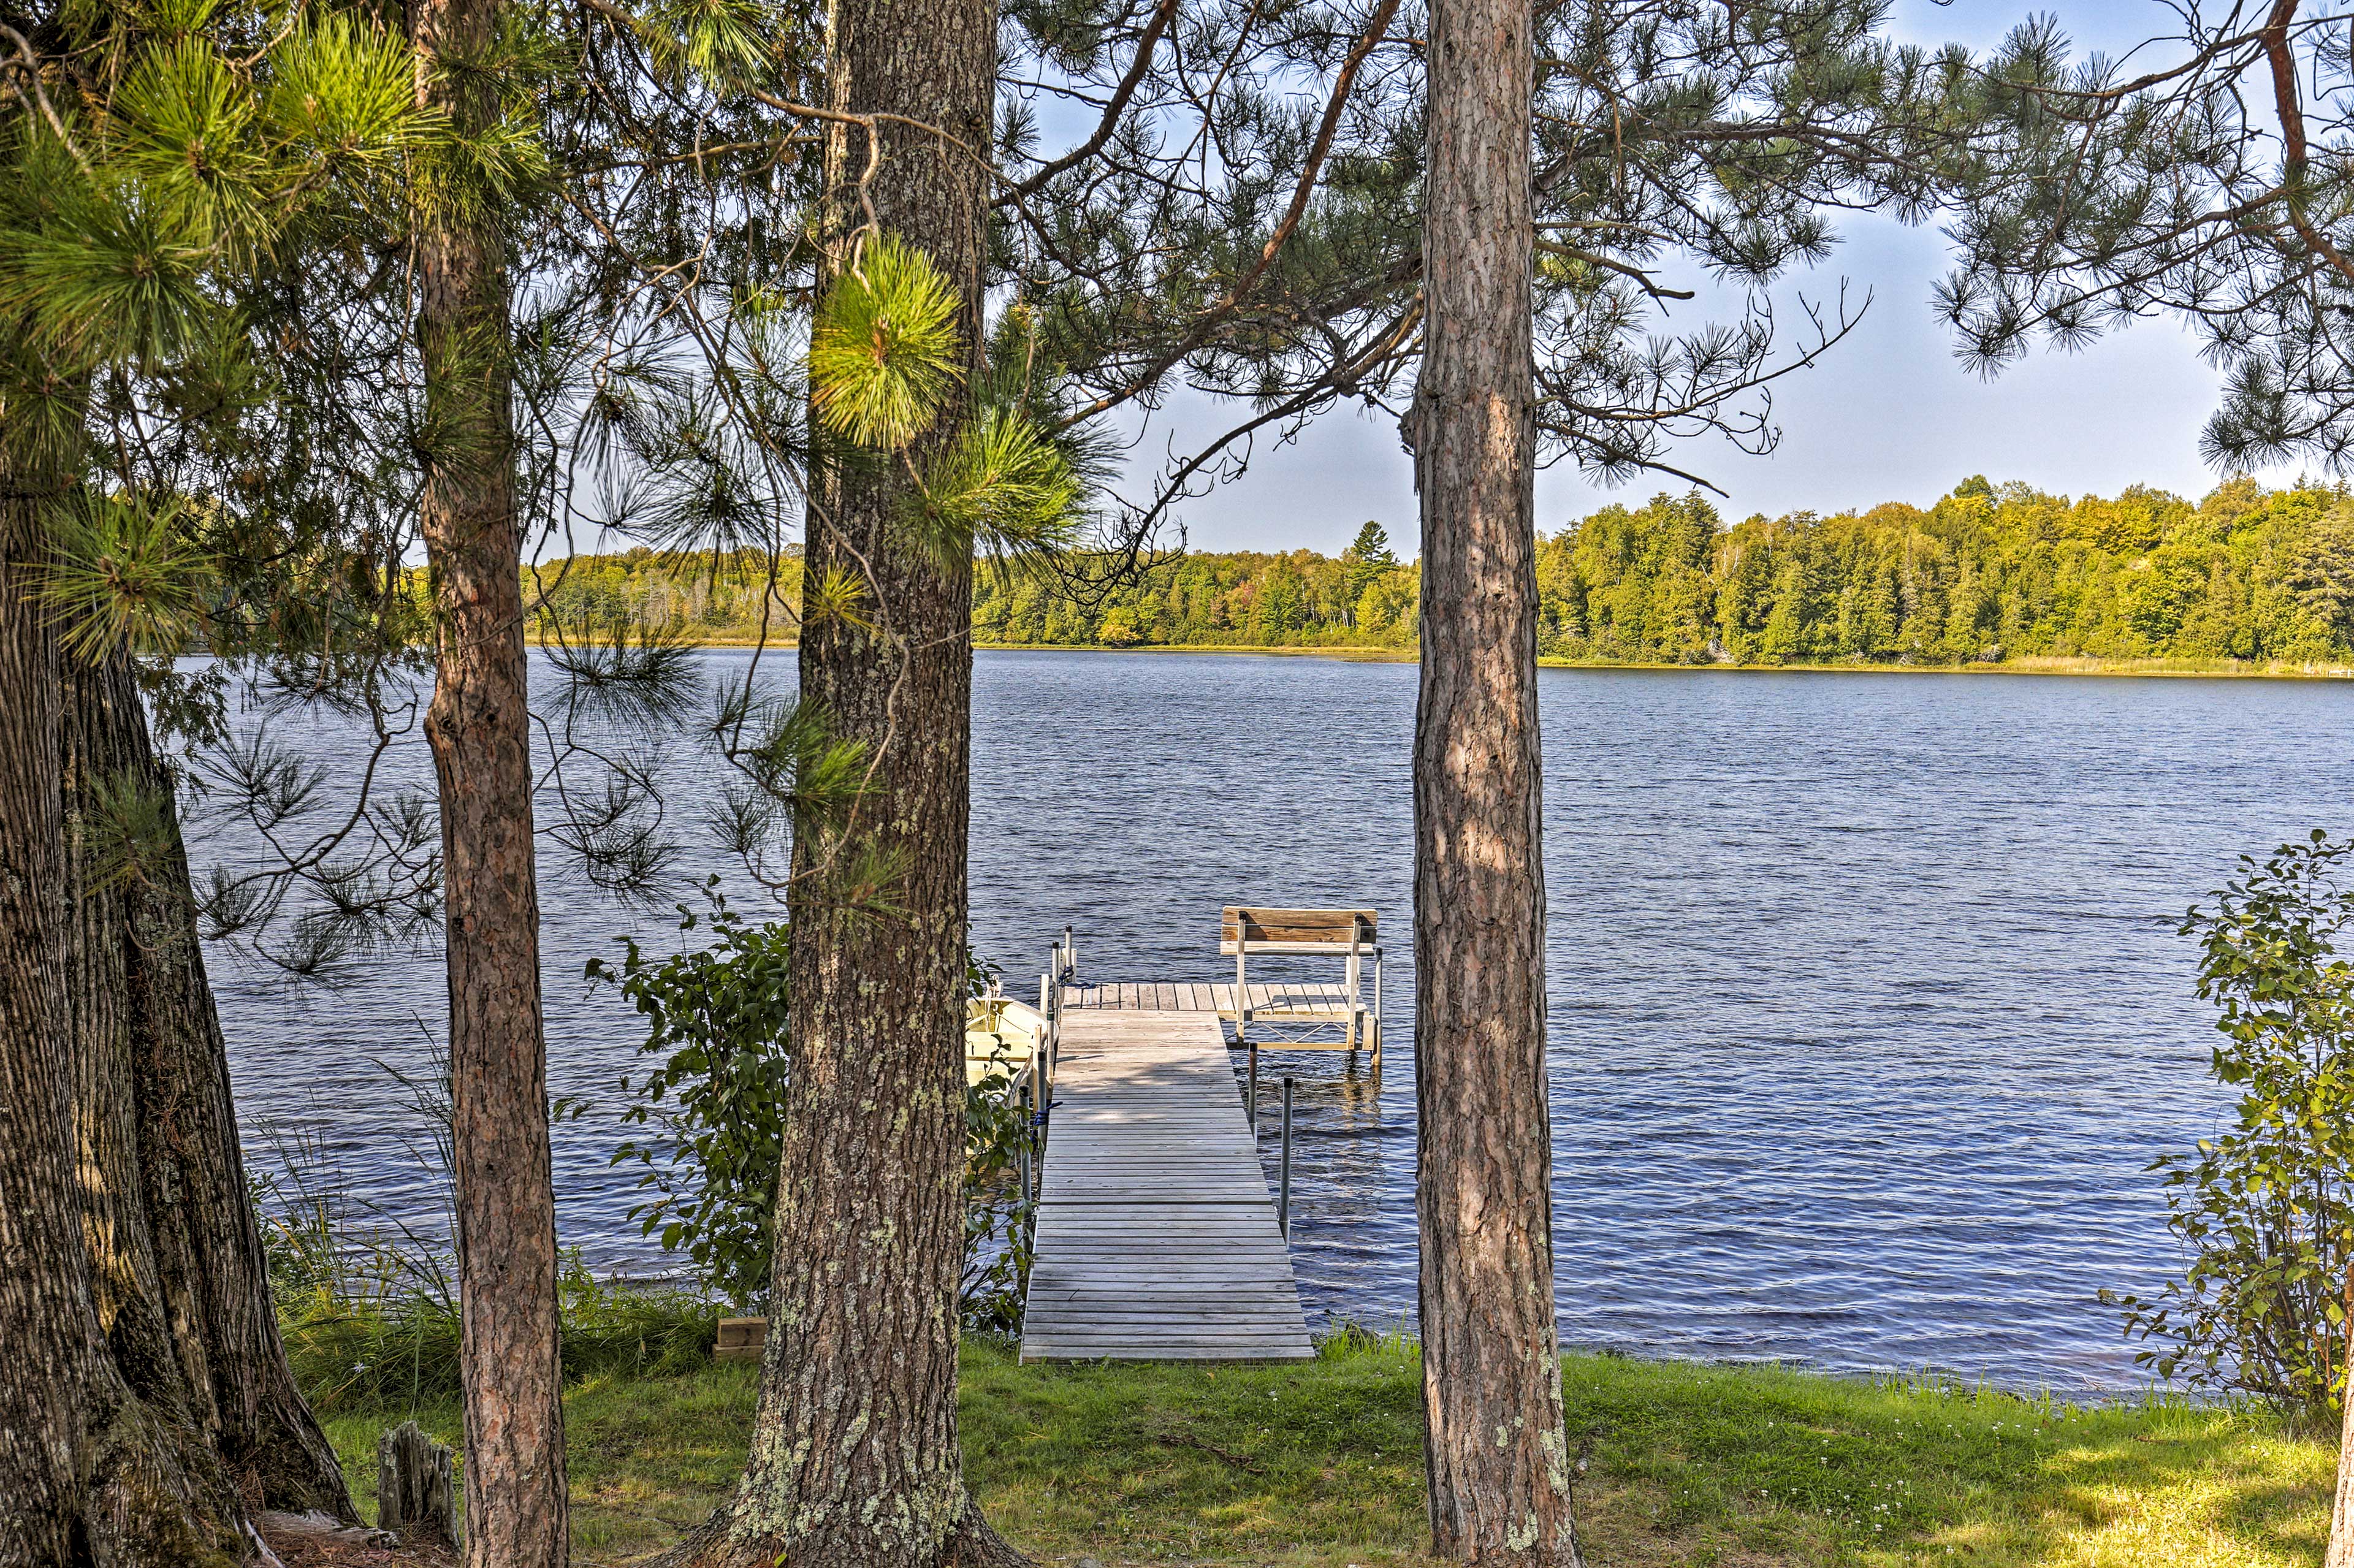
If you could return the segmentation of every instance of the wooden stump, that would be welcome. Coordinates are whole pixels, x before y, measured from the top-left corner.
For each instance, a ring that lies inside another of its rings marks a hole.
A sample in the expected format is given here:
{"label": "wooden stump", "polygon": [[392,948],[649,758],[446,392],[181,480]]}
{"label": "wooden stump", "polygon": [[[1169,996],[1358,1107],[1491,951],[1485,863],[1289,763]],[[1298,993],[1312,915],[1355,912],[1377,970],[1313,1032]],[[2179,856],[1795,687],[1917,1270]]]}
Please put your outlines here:
{"label": "wooden stump", "polygon": [[456,1541],[456,1508],[452,1479],[452,1450],[430,1439],[413,1421],[386,1431],[379,1439],[378,1528],[398,1531],[405,1537],[433,1536],[454,1545]]}
{"label": "wooden stump", "polygon": [[720,1319],[713,1353],[715,1361],[759,1361],[764,1351],[767,1322],[765,1318]]}

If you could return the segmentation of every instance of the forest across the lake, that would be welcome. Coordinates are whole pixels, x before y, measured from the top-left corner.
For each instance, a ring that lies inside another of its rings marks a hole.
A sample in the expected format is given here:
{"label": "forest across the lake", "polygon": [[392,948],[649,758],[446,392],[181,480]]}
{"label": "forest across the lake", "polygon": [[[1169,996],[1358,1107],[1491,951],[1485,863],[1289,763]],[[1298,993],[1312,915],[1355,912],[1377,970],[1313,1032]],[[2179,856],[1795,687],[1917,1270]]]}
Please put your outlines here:
{"label": "forest across the lake", "polygon": [[[2092,665],[2267,666],[2319,671],[2354,666],[2354,496],[2343,485],[2264,489],[2247,478],[2230,479],[2197,503],[2147,487],[2073,499],[1973,476],[1927,508],[1893,502],[1859,514],[1757,515],[1730,525],[1701,493],[1606,506],[1537,541],[1541,654],[1567,662],[1759,666],[1843,664],[1939,667],[2080,662]],[[1183,552],[1090,601],[1044,572],[980,573],[973,607],[976,641],[1001,646],[1415,650],[1420,572],[1375,522],[1341,553]],[[800,588],[798,559],[785,559],[773,588],[750,556],[676,557],[642,548],[538,567],[538,633],[624,622],[704,642],[790,641]]]}

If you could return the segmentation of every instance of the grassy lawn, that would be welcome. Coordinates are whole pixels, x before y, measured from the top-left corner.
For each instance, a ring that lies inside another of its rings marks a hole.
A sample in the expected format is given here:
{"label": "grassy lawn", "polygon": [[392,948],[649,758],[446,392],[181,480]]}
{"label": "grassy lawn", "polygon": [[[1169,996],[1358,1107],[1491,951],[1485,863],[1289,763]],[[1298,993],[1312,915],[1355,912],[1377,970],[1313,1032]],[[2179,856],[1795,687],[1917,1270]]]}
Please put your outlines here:
{"label": "grassy lawn", "polygon": [[[1591,1454],[1577,1508],[1589,1558],[1601,1567],[1959,1564],[2094,1568],[2236,1568],[2319,1563],[2326,1535],[2335,1443],[2294,1436],[2259,1414],[2163,1404],[2082,1411],[1960,1389],[1840,1380],[1786,1371],[1570,1357],[1564,1380],[1570,1423]],[[961,1411],[970,1473],[988,1515],[1011,1540],[1049,1563],[1280,1564],[1284,1568],[1422,1563],[1418,1371],[1410,1347],[1329,1348],[1321,1361],[1292,1368],[1125,1366],[1021,1367],[1002,1349],[969,1343]],[[586,1380],[567,1403],[576,1556],[586,1563],[622,1563],[667,1544],[724,1497],[740,1466],[755,1390],[755,1368],[719,1366],[679,1377]],[[327,1426],[371,1510],[375,1438],[399,1412],[334,1415]],[[455,1441],[457,1411],[445,1404],[413,1413],[445,1441]]]}

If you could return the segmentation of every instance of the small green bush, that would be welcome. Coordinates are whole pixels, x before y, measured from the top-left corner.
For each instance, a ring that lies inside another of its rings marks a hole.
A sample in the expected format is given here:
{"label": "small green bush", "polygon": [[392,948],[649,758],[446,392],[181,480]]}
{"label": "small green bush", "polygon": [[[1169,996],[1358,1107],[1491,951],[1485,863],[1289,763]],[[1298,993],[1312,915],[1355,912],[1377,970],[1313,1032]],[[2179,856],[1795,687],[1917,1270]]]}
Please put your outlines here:
{"label": "small green bush", "polygon": [[[790,1074],[790,930],[784,923],[752,925],[727,908],[713,880],[707,916],[680,906],[682,932],[706,926],[715,938],[706,946],[655,961],[631,938],[619,969],[599,959],[587,965],[591,982],[616,984],[651,1026],[640,1053],[658,1060],[641,1078],[622,1077],[620,1090],[633,1098],[623,1118],[659,1135],[623,1141],[613,1160],[640,1164],[639,1187],[653,1195],[630,1211],[645,1234],[692,1260],[695,1277],[710,1293],[749,1310],[764,1308],[772,1274],[775,1190],[785,1139],[785,1094]],[[1013,1102],[1009,1075],[993,1072],[968,1089],[965,1252],[960,1307],[965,1327],[977,1333],[1017,1330],[1029,1262],[1029,1208],[1013,1176],[1033,1133],[1028,1118]],[[991,965],[968,958],[968,984],[974,995],[985,994],[997,976]]]}
{"label": "small green bush", "polygon": [[789,1074],[790,933],[785,923],[752,925],[729,909],[714,885],[707,916],[680,906],[682,932],[705,925],[714,938],[707,946],[650,961],[631,937],[619,969],[599,959],[586,965],[590,981],[615,984],[650,1024],[640,1054],[658,1059],[640,1078],[621,1077],[620,1088],[633,1099],[622,1115],[627,1122],[658,1130],[658,1137],[623,1140],[611,1160],[641,1166],[638,1187],[652,1195],[629,1213],[667,1251],[685,1253],[698,1279],[725,1300],[750,1308],[766,1300],[773,1258],[771,1217],[783,1147],[784,1099]]}
{"label": "small green bush", "polygon": [[2137,1361],[2195,1387],[2254,1395],[2296,1416],[2334,1422],[2347,1378],[2347,1311],[2354,1288],[2354,968],[2337,948],[2354,914],[2345,869],[2354,843],[2333,843],[2317,829],[2308,842],[2285,845],[2262,864],[2243,856],[2241,877],[2215,894],[2212,910],[2193,906],[2180,929],[2201,939],[2199,994],[2220,1007],[2212,1075],[2241,1092],[2232,1126],[2188,1152],[2164,1154],[2150,1168],[2163,1172],[2169,1225],[2188,1255],[2183,1274],[2149,1298],[2104,1290],[2102,1299],[2126,1308],[2126,1334],[2157,1345],[2137,1353]]}

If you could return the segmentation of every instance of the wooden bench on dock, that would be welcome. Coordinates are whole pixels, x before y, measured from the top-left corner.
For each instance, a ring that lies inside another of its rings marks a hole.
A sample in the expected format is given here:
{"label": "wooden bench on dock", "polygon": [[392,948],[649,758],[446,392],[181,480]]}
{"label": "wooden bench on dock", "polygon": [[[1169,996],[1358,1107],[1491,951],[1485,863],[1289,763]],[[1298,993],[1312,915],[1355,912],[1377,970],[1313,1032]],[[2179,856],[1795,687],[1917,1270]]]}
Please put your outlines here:
{"label": "wooden bench on dock", "polygon": [[[1260,1021],[1284,1032],[1277,1038],[1287,1047],[1351,1051],[1369,1046],[1373,1069],[1380,1069],[1382,1043],[1382,948],[1378,940],[1377,913],[1371,909],[1318,909],[1229,906],[1223,911],[1219,952],[1235,960],[1235,981],[1224,1015],[1235,1020],[1236,1045],[1248,1045],[1252,1022]],[[1251,957],[1330,957],[1344,960],[1341,982],[1253,987],[1247,979],[1247,963]],[[1338,1025],[1341,1034],[1338,1041],[1315,1037],[1315,1030]],[[1372,967],[1371,1000],[1366,997],[1365,968]]]}

